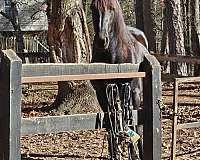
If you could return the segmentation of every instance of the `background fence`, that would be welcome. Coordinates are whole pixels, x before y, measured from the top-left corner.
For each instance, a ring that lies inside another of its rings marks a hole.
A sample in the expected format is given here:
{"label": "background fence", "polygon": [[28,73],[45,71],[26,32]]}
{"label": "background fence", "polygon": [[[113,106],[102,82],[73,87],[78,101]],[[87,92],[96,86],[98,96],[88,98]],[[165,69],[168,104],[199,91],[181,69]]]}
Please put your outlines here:
{"label": "background fence", "polygon": [[[24,40],[25,50],[28,52],[48,52],[47,41],[46,34],[45,32],[41,34],[37,34],[33,32],[34,33],[28,34],[29,33],[24,33]],[[13,33],[9,33],[12,34],[10,35],[0,36],[0,49],[3,50],[7,49],[11,49],[15,50],[16,42],[16,37],[14,36],[12,36]]]}
{"label": "background fence", "polygon": [[188,77],[184,78],[175,78],[174,81],[174,85],[173,108],[173,119],[172,138],[172,142],[171,159],[174,160],[176,159],[176,147],[177,135],[177,131],[181,129],[195,128],[199,128],[200,126],[200,120],[199,122],[195,122],[187,123],[177,124],[177,120],[179,115],[178,110],[178,96],[179,92],[178,88],[179,84],[184,83],[193,82],[200,82],[200,77]]}

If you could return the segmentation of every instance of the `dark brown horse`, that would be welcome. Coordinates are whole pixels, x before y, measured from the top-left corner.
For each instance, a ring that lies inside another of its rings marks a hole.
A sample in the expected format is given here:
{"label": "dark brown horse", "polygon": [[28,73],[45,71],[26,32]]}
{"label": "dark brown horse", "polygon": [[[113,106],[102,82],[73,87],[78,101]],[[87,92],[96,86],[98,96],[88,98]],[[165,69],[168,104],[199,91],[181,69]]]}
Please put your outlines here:
{"label": "dark brown horse", "polygon": [[[123,63],[131,63],[136,64],[142,62],[144,54],[148,53],[146,48],[148,45],[146,38],[142,31],[135,29],[131,29],[126,26],[124,20],[121,8],[117,0],[93,0],[91,6],[95,35],[93,45],[93,49],[92,62],[101,62],[114,64]],[[92,83],[97,94],[98,99],[103,111],[107,111],[107,102],[105,93],[105,88],[107,81],[93,81]],[[138,78],[131,80],[133,96],[133,101],[135,108],[139,107],[141,102],[141,98],[142,88],[141,79]],[[142,39],[141,43],[137,40]]]}

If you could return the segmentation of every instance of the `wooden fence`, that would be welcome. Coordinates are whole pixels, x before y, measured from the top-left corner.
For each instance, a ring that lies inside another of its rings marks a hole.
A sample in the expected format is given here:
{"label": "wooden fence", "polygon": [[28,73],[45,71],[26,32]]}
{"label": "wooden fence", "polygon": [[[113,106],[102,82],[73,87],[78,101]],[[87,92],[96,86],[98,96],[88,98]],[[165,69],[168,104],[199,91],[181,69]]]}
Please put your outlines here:
{"label": "wooden fence", "polygon": [[22,64],[21,59],[11,50],[5,50],[0,53],[0,130],[1,128],[0,137],[0,159],[7,160],[15,160],[21,159],[20,148],[20,139],[21,135],[48,133],[54,133],[75,130],[102,128],[103,120],[107,113],[97,113],[60,116],[37,117],[31,118],[21,118],[21,87],[22,83],[43,82],[55,81],[60,80],[64,81],[68,80],[93,79],[102,79],[143,77],[143,86],[144,90],[143,97],[143,102],[144,106],[141,114],[136,110],[134,110],[135,124],[138,125],[138,119],[142,119],[142,123],[144,127],[143,133],[144,143],[144,160],[161,160],[161,136],[160,113],[159,102],[161,98],[161,84],[160,65],[154,56],[146,55],[141,65],[127,64],[49,64],[51,63],[43,64]]}
{"label": "wooden fence", "polygon": [[163,61],[178,62],[190,64],[200,64],[200,57],[185,56],[175,55],[171,55],[155,54],[151,54],[153,55],[159,60],[157,61],[163,62]]}
{"label": "wooden fence", "polygon": [[173,118],[172,135],[172,145],[171,156],[171,160],[175,160],[176,158],[176,144],[177,134],[177,130],[183,129],[194,128],[199,128],[200,126],[200,120],[199,122],[195,122],[187,123],[177,124],[178,112],[178,88],[179,84],[183,83],[194,82],[200,82],[200,77],[187,77],[185,78],[175,78],[174,81],[174,88],[173,105]]}
{"label": "wooden fence", "polygon": [[[191,64],[200,64],[200,57],[185,56],[175,55],[166,55],[155,53],[150,54],[154,56],[155,56],[159,62],[168,61],[173,62],[177,62]],[[28,59],[30,63],[40,62],[41,60],[45,62],[50,62],[50,57],[49,59],[50,55],[49,51],[46,47],[46,52],[33,52],[21,53],[17,53],[20,58],[24,59]]]}
{"label": "wooden fence", "polygon": [[[44,52],[48,52],[48,48],[43,44],[42,43],[43,43],[47,44],[46,39],[44,35],[46,34],[44,33],[41,35],[36,35],[25,33],[24,34],[24,40],[25,50],[27,50],[29,52],[39,52],[43,51]],[[16,45],[16,37],[14,36],[1,36],[0,39],[0,48],[1,50],[6,49],[15,49]],[[41,43],[40,41],[42,41],[43,42]]]}

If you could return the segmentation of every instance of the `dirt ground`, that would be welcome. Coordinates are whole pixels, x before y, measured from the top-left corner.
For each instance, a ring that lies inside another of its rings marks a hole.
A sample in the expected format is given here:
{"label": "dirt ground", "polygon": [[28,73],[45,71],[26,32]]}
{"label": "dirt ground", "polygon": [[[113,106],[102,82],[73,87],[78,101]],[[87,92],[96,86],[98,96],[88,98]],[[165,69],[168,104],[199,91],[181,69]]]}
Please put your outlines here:
{"label": "dirt ground", "polygon": [[[107,136],[106,130],[103,129],[99,130],[71,132],[67,132],[55,134],[31,135],[21,137],[21,152],[23,160],[62,160],[90,160],[107,159]],[[54,101],[57,91],[57,86],[55,82],[51,84],[32,84],[23,86],[23,90],[22,111],[23,117],[42,116],[52,115],[42,110]],[[180,116],[178,118],[178,123],[182,123],[198,121],[200,120],[200,83],[189,83],[185,84],[180,84],[179,89],[179,107],[178,112]],[[172,133],[171,129],[172,123],[172,106],[173,84],[171,81],[165,79],[162,83],[162,104],[161,108],[162,116],[162,160],[170,160],[169,156],[171,155],[171,137]],[[200,128],[194,128],[190,129],[185,129],[177,131],[177,160],[200,160]],[[70,114],[77,113],[82,113],[86,110],[89,112],[94,112],[99,110],[85,108],[83,107],[79,110],[73,108]]]}

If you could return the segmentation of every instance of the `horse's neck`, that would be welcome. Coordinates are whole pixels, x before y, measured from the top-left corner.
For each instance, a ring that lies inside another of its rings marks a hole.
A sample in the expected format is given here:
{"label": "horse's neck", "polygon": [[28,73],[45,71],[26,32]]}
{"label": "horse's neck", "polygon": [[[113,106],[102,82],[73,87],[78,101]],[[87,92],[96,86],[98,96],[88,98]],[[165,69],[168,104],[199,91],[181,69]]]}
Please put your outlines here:
{"label": "horse's neck", "polygon": [[[121,37],[114,32],[110,34],[110,40],[109,51],[111,55],[111,59],[112,63],[121,63],[126,62],[126,56],[129,56],[130,56],[130,54],[128,55],[129,49],[128,45],[129,43],[129,32],[124,28],[122,31],[121,29],[120,35]],[[125,47],[127,47],[127,51],[126,49]]]}

